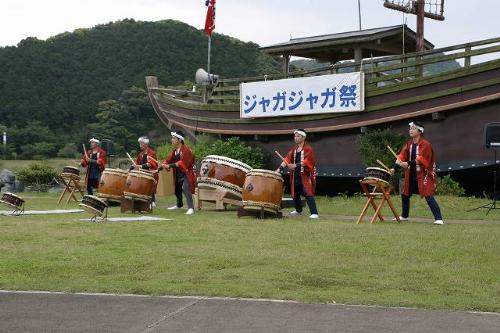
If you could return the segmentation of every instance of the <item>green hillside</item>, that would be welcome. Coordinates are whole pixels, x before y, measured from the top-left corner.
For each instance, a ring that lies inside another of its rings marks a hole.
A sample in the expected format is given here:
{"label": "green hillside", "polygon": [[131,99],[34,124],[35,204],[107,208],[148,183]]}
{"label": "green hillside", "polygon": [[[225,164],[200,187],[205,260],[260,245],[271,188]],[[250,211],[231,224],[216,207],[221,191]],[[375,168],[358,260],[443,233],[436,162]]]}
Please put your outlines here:
{"label": "green hillside", "polygon": [[[70,155],[90,136],[105,136],[114,141],[121,147],[134,144],[135,138],[160,126],[146,95],[144,77],[148,75],[156,75],[162,85],[181,85],[193,81],[196,68],[206,67],[207,47],[207,37],[203,31],[178,21],[140,22],[132,20],[124,20],[87,29],[80,29],[55,36],[44,41],[33,38],[24,39],[17,46],[0,48],[0,130],[8,133],[8,155],[23,158]],[[277,68],[276,63],[270,57],[260,54],[257,44],[243,42],[229,36],[213,34],[211,71],[224,77],[252,76],[259,74],[266,68]],[[120,126],[126,126],[123,132]],[[113,133],[108,132],[111,126]]]}

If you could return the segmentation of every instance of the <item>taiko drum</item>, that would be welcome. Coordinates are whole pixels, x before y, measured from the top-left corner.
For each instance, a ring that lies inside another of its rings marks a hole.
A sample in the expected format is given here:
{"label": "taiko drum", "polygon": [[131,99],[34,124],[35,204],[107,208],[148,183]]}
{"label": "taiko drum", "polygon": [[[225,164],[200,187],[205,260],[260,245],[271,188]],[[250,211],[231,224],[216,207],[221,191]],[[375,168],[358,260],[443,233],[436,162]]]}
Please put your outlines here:
{"label": "taiko drum", "polygon": [[374,182],[379,181],[380,181],[389,186],[392,178],[392,176],[390,172],[384,169],[376,167],[370,167],[366,168],[366,175],[364,179],[365,181],[370,180]]}
{"label": "taiko drum", "polygon": [[6,192],[4,193],[2,193],[2,198],[1,196],[0,202],[14,208],[18,208],[22,206],[25,201],[20,197],[12,193]]}
{"label": "taiko drum", "polygon": [[116,169],[106,168],[103,172],[100,179],[97,196],[103,198],[115,201],[119,201],[121,198],[125,189],[128,172],[120,169]]}
{"label": "taiko drum", "polygon": [[154,188],[155,180],[151,172],[144,171],[140,170],[133,170],[129,172],[126,181],[125,188],[123,192],[123,195],[128,198],[134,198],[135,200],[150,201],[154,192]]}
{"label": "taiko drum", "polygon": [[107,206],[106,202],[99,198],[95,196],[89,195],[85,195],[79,205],[81,207],[88,212],[92,214],[101,216]]}
{"label": "taiko drum", "polygon": [[283,192],[283,179],[280,173],[273,171],[261,169],[252,169],[247,174],[242,191],[242,205],[245,210],[263,210],[273,213],[277,213],[281,208],[281,204]]}
{"label": "taiko drum", "polygon": [[200,174],[197,180],[198,186],[199,188],[212,189],[221,189],[227,191],[229,197],[232,197],[241,200],[242,190],[247,172],[251,170],[250,166],[240,161],[223,156],[213,155],[209,155],[202,160],[200,171]]}

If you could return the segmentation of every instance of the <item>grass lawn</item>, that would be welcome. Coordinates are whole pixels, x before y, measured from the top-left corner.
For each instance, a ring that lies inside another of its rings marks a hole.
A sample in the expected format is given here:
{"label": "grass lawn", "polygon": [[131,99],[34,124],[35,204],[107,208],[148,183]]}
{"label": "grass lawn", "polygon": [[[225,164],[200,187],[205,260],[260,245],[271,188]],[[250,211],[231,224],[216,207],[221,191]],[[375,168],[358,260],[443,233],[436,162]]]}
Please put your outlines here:
{"label": "grass lawn", "polygon": [[[355,219],[332,217],[336,215],[358,216],[364,202],[362,197],[317,198],[321,219],[313,222],[306,217],[260,220],[247,217],[238,219],[234,210],[223,212],[205,210],[188,217],[181,211],[168,211],[164,209],[174,198],[160,198],[160,209],[155,209],[154,216],[172,218],[173,221],[153,222],[91,223],[79,220],[89,214],[75,214],[38,216],[0,217],[0,289],[152,294],[157,295],[198,295],[286,299],[308,302],[327,302],[500,312],[500,211],[491,211],[486,217],[485,210],[469,212],[465,210],[489,202],[483,199],[437,197],[445,219],[490,220],[485,224],[480,222],[448,223],[443,226],[417,222],[397,224],[392,222],[356,225]],[[57,194],[23,193],[28,209],[77,208],[76,204],[56,206]],[[411,217],[432,217],[423,199],[413,197]],[[119,207],[111,207],[109,216],[120,216]],[[399,200],[396,196],[393,201],[399,207]]]}

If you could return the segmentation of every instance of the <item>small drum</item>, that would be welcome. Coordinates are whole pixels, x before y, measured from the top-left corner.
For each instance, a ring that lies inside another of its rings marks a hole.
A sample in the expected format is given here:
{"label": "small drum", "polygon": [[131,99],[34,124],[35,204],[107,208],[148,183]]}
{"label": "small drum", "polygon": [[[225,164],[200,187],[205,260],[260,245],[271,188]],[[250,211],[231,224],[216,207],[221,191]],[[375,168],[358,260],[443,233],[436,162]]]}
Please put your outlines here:
{"label": "small drum", "polygon": [[96,216],[102,216],[102,215],[104,211],[107,206],[106,202],[99,198],[95,196],[89,195],[85,195],[79,205],[81,207],[88,212],[95,215]]}
{"label": "small drum", "polygon": [[13,208],[18,209],[22,207],[25,201],[20,197],[12,193],[6,192],[2,194],[2,198],[1,196],[0,202],[9,206]]}
{"label": "small drum", "polygon": [[222,156],[214,155],[207,155],[202,161],[200,171],[200,175],[197,179],[198,187],[203,189],[221,189],[228,192],[228,196],[240,200],[242,195],[242,187],[244,183],[247,172],[252,169],[250,166],[240,161]]}
{"label": "small drum", "polygon": [[100,179],[97,196],[101,198],[104,198],[109,200],[120,201],[126,186],[126,182],[128,174],[128,172],[120,169],[116,169],[106,168],[103,172]]}
{"label": "small drum", "polygon": [[79,178],[80,172],[80,171],[78,168],[70,166],[66,166],[62,168],[64,169],[63,170],[61,174],[62,177],[73,178]]}
{"label": "small drum", "polygon": [[259,211],[263,209],[268,212],[276,214],[281,208],[281,204],[283,192],[283,179],[280,173],[273,171],[261,169],[253,169],[248,172],[244,184],[242,191],[242,205],[245,210],[255,210]]}
{"label": "small drum", "polygon": [[384,169],[376,167],[370,167],[366,168],[366,175],[364,179],[365,180],[370,180],[376,182],[376,181],[380,181],[388,185],[390,185],[391,180],[392,176],[390,172]]}
{"label": "small drum", "polygon": [[123,192],[124,197],[131,198],[137,200],[146,201],[150,201],[154,193],[155,185],[155,180],[151,172],[140,170],[133,170],[129,172],[126,181],[125,188]]}

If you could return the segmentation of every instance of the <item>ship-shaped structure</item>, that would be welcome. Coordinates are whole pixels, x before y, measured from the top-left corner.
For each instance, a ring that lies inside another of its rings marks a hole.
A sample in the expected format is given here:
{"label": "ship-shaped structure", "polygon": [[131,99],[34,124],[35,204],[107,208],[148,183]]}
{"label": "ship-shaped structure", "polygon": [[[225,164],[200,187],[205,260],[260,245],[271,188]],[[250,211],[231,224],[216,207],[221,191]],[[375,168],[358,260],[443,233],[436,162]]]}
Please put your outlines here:
{"label": "ship-shaped structure", "polygon": [[[146,81],[150,99],[159,118],[169,128],[182,129],[193,136],[198,133],[214,134],[221,138],[236,136],[262,148],[272,156],[271,166],[280,164],[273,151],[286,152],[290,146],[292,129],[303,128],[309,133],[308,138],[316,152],[318,176],[325,177],[356,179],[363,176],[364,170],[356,138],[368,129],[389,128],[406,135],[409,121],[416,120],[423,123],[437,155],[438,173],[457,172],[467,179],[483,175],[482,168],[493,164],[491,150],[485,148],[484,131],[487,124],[500,121],[500,37],[436,49],[429,41],[425,41],[425,51],[415,52],[415,33],[405,25],[371,29],[296,39],[283,43],[260,48],[263,52],[282,57],[284,68],[282,75],[241,78],[221,78],[213,85],[203,86],[195,92],[181,91],[160,86],[156,77],[147,77]],[[356,112],[342,112],[279,117],[241,118],[242,104],[240,90],[243,83],[309,77],[361,71],[364,82],[364,110]],[[324,62],[326,66],[313,70],[288,71],[291,56],[304,57]]]}

